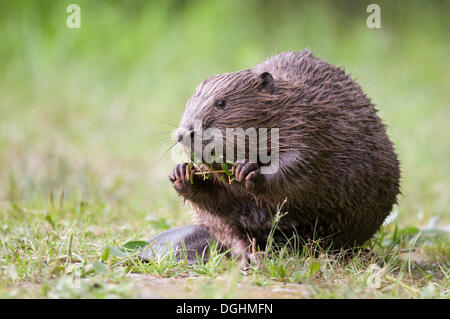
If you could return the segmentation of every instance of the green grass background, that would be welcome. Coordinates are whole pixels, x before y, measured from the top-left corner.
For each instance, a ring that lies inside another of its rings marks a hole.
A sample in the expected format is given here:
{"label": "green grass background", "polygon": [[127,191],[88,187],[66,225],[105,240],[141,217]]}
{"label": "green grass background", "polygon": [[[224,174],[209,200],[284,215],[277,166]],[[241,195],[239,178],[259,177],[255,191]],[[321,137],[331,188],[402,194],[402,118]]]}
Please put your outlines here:
{"label": "green grass background", "polygon": [[[368,1],[173,1],[80,1],[1,1],[0,6],[0,237],[1,241],[0,270],[1,296],[52,296],[56,280],[69,273],[67,262],[51,264],[67,250],[68,240],[72,241],[71,252],[82,262],[92,262],[99,259],[105,247],[147,237],[169,228],[189,223],[191,217],[172,189],[167,176],[174,164],[164,152],[170,145],[170,134],[181,118],[186,101],[200,82],[209,75],[251,67],[281,51],[309,49],[328,62],[344,67],[360,84],[376,105],[399,154],[402,170],[402,195],[399,199],[397,222],[400,228],[424,226],[437,219],[437,225],[448,225],[450,221],[450,109],[449,104],[450,70],[449,3],[445,1],[380,1],[382,29],[369,29],[366,25]],[[81,6],[81,29],[66,28],[66,6],[75,2]],[[20,289],[25,282],[39,283],[41,288],[32,293]],[[439,250],[448,264],[448,245]]]}

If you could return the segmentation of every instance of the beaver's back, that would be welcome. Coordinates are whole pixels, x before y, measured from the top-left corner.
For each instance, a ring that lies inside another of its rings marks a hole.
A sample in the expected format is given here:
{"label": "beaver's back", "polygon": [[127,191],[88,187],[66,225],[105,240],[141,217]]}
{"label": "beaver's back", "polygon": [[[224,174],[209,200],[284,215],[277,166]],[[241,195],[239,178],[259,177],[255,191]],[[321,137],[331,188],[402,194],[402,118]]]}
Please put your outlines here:
{"label": "beaver's back", "polygon": [[[341,241],[362,243],[373,235],[390,211],[399,191],[399,163],[392,143],[386,133],[386,129],[381,120],[377,115],[374,106],[358,84],[342,69],[313,56],[310,52],[304,50],[300,52],[283,52],[254,67],[253,73],[270,72],[276,79],[289,82],[286,94],[289,98],[283,108],[288,115],[286,123],[281,121],[280,134],[281,143],[298,150],[298,157],[302,160],[290,174],[291,182],[280,179],[280,184],[266,198],[270,202],[279,202],[287,196],[290,215],[285,220],[295,220],[306,227],[300,232],[305,233],[323,230],[323,235],[341,232]],[[277,190],[282,190],[283,195],[277,196]],[[298,125],[291,125],[298,121]]]}
{"label": "beaver's back", "polygon": [[323,76],[327,75],[326,68],[329,64],[318,58],[314,57],[312,53],[306,50],[301,51],[296,51],[284,52],[272,57],[253,68],[252,71],[256,73],[269,72],[276,79],[290,81],[305,81],[310,79],[319,77],[324,80]]}

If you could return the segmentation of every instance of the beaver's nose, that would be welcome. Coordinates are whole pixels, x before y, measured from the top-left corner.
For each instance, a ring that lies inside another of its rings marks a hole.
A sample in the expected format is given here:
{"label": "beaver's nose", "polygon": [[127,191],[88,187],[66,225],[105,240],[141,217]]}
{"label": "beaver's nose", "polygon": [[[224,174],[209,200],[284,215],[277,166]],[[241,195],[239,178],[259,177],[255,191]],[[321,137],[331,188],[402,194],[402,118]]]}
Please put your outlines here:
{"label": "beaver's nose", "polygon": [[178,132],[177,136],[177,140],[178,142],[182,142],[184,140],[185,136],[188,137],[190,137],[191,141],[194,137],[194,132],[192,129],[191,131],[185,132]]}

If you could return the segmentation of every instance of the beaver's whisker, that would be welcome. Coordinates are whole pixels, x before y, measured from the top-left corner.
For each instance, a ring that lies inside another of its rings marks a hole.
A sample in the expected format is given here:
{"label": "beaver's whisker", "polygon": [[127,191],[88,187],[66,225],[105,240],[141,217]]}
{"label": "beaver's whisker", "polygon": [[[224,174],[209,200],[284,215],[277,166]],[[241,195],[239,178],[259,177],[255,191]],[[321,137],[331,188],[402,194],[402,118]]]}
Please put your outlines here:
{"label": "beaver's whisker", "polygon": [[170,150],[171,152],[171,149],[177,145],[177,142],[174,142],[162,155],[152,166],[151,164],[151,169],[152,169],[158,165],[159,163]]}

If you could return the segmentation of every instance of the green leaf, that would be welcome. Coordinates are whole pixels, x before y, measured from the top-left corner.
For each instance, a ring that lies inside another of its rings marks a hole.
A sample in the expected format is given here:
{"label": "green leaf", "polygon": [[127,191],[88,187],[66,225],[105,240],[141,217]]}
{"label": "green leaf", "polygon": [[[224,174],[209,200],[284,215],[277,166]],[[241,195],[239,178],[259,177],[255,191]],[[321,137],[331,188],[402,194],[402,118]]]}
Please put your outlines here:
{"label": "green leaf", "polygon": [[320,262],[316,261],[313,261],[310,265],[309,267],[310,271],[310,275],[312,275],[319,271],[320,270],[320,266],[321,266]]}
{"label": "green leaf", "polygon": [[190,178],[190,182],[193,186],[194,182],[194,175],[191,169]]}
{"label": "green leaf", "polygon": [[108,268],[106,264],[96,261],[93,264],[93,268],[96,273],[104,273],[108,272]]}
{"label": "green leaf", "polygon": [[117,257],[127,257],[127,254],[123,251],[120,249],[116,247],[108,247],[110,251],[109,250],[109,255],[111,255]]}
{"label": "green leaf", "polygon": [[148,246],[148,242],[142,241],[132,241],[125,243],[123,246],[124,248],[129,250],[133,250],[133,251],[143,247]]}
{"label": "green leaf", "polygon": [[101,261],[103,262],[107,261],[108,258],[110,253],[110,249],[111,248],[107,247],[104,250],[103,255],[102,253]]}
{"label": "green leaf", "polygon": [[403,229],[398,232],[399,234],[399,236],[412,236],[419,232],[419,228],[415,227],[408,227],[404,229]]}
{"label": "green leaf", "polygon": [[229,176],[231,175],[229,168],[227,163],[222,163],[221,166],[223,170],[224,170],[226,175]]}

